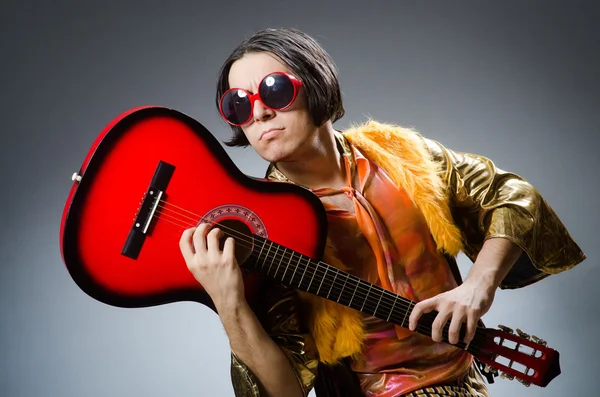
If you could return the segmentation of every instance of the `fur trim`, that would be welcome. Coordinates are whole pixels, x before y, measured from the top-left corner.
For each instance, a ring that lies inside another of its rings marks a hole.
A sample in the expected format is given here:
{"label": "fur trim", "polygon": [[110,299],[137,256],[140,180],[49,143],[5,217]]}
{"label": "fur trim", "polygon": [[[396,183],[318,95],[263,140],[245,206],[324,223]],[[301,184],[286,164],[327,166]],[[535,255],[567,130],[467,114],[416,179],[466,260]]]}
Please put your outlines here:
{"label": "fur trim", "polygon": [[383,124],[370,120],[363,125],[352,127],[344,132],[344,136],[370,159],[385,170],[397,186],[405,191],[422,212],[439,250],[443,250],[455,257],[462,248],[461,232],[455,225],[452,217],[444,184],[439,175],[439,167],[431,158],[420,135],[414,130],[390,124]]}

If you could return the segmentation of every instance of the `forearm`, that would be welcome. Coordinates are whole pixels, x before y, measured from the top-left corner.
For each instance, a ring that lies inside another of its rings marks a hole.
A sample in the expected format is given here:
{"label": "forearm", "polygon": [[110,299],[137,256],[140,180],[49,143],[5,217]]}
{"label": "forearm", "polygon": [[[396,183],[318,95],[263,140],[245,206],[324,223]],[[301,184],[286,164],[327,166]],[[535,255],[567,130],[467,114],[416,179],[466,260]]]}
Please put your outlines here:
{"label": "forearm", "polygon": [[271,339],[245,300],[229,303],[217,307],[222,322],[229,339],[231,348],[238,358],[244,362],[259,380],[267,396],[302,396],[302,391],[291,365],[286,356],[276,343]]}
{"label": "forearm", "polygon": [[465,283],[473,284],[485,289],[492,293],[497,289],[523,251],[519,246],[507,239],[503,238],[491,238],[486,240],[471,269],[468,276],[465,280]]}

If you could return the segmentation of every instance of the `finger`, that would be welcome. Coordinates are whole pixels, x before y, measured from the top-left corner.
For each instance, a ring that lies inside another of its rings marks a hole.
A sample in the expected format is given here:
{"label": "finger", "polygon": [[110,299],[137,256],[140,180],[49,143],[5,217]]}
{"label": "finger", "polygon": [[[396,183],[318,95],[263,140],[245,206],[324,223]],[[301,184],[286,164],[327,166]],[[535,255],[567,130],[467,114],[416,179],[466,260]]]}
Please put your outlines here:
{"label": "finger", "polygon": [[437,315],[432,325],[432,339],[436,342],[441,342],[443,335],[443,329],[452,315],[452,310],[441,310]]}
{"label": "finger", "polygon": [[198,226],[193,236],[194,248],[196,253],[205,253],[207,248],[206,245],[206,234],[210,228],[210,224],[204,223]]}
{"label": "finger", "polygon": [[207,245],[207,247],[209,255],[214,254],[221,254],[221,251],[219,245],[219,240],[223,233],[219,228],[213,228],[208,234],[206,239]]}
{"label": "finger", "polygon": [[418,303],[413,308],[409,318],[409,329],[413,331],[415,330],[418,322],[422,314],[430,312],[435,309],[437,302],[436,298],[432,298],[425,300]]}
{"label": "finger", "polygon": [[452,314],[452,318],[451,323],[449,328],[448,337],[450,344],[457,344],[459,341],[460,333],[460,329],[465,319],[466,315],[463,311],[455,310]]}
{"label": "finger", "polygon": [[194,251],[193,246],[191,240],[196,228],[190,228],[185,230],[182,234],[179,242],[180,250],[186,262],[190,262],[194,255]]}
{"label": "finger", "polygon": [[223,255],[226,259],[230,260],[235,258],[235,242],[234,238],[230,237],[228,237],[225,241],[223,249]]}
{"label": "finger", "polygon": [[477,324],[479,320],[478,316],[474,315],[470,315],[468,316],[467,317],[467,331],[465,335],[464,342],[468,344],[469,343],[473,340],[477,328]]}

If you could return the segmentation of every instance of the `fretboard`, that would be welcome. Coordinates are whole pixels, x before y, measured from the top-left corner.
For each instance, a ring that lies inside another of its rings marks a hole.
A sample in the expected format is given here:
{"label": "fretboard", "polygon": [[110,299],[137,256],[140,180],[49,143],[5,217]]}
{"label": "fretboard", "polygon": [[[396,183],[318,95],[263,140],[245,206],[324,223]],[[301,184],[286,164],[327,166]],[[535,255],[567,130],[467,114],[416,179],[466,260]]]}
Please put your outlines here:
{"label": "fretboard", "polygon": [[[254,235],[254,246],[251,254],[255,262],[255,269],[285,285],[322,297],[408,329],[410,314],[415,304],[412,300],[403,297],[351,274],[343,271],[322,261],[318,261],[264,238]],[[422,315],[419,321],[419,325],[416,331],[424,335],[431,336],[431,327],[437,311]],[[473,353],[462,341],[455,346],[464,348]],[[443,341],[448,341],[447,329],[443,334]],[[462,329],[461,336],[465,333]]]}
{"label": "fretboard", "polygon": [[256,261],[257,270],[284,284],[319,296],[393,323],[403,326],[408,328],[408,318],[414,302],[334,267],[322,261],[318,261],[263,238],[254,236],[255,242],[252,255]]}

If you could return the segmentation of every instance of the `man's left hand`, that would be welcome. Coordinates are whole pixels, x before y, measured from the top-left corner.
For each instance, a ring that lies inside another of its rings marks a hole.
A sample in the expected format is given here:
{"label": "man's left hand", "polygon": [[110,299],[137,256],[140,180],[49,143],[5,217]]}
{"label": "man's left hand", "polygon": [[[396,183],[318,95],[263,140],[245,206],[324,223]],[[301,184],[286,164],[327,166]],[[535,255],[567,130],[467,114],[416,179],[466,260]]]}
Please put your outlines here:
{"label": "man's left hand", "polygon": [[422,314],[436,310],[438,313],[432,325],[432,339],[437,342],[442,342],[442,330],[450,318],[451,320],[448,335],[448,339],[451,344],[457,344],[459,341],[459,334],[462,324],[466,323],[467,328],[463,342],[468,344],[474,337],[478,321],[490,308],[494,298],[495,292],[495,288],[481,288],[465,279],[465,283],[451,290],[420,302],[415,305],[409,318],[409,329],[414,331]]}

